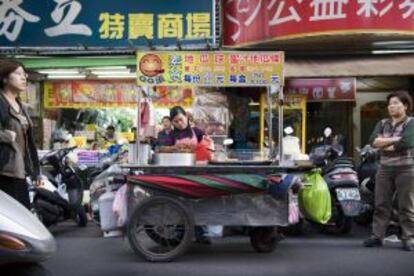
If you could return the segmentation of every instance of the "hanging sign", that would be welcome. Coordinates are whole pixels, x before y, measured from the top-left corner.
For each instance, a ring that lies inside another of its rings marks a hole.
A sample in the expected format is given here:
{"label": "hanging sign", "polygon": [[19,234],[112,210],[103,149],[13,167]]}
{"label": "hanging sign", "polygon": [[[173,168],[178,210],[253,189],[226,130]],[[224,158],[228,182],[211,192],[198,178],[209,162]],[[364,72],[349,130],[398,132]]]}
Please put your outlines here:
{"label": "hanging sign", "polygon": [[184,52],[137,52],[137,73],[138,85],[147,86],[160,85],[183,86],[258,86],[283,85],[283,74],[284,56],[283,52]]}
{"label": "hanging sign", "polygon": [[293,95],[297,94],[307,96],[307,102],[332,101],[355,101],[356,85],[356,78],[334,78],[332,79],[287,79],[285,85],[284,89],[286,94]]}
{"label": "hanging sign", "polygon": [[[137,96],[140,89],[133,80],[102,80],[96,81],[80,80],[50,81],[45,83],[44,96],[44,108],[109,108],[128,107],[137,108]],[[158,86],[151,89],[149,97],[152,98],[154,106],[157,107],[169,108],[176,105],[187,107],[191,106],[193,99],[193,90],[189,87],[172,87]]]}

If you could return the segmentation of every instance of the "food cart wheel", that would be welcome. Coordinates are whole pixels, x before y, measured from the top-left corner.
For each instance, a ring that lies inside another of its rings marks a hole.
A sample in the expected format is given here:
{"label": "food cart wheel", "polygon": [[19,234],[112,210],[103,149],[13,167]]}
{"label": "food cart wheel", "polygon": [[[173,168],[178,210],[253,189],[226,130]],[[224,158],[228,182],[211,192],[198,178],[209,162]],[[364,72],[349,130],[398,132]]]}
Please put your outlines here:
{"label": "food cart wheel", "polygon": [[279,238],[276,229],[278,228],[274,227],[255,227],[251,230],[250,235],[250,241],[252,246],[257,252],[262,253],[269,253],[274,251],[279,241]]}
{"label": "food cart wheel", "polygon": [[194,225],[193,218],[180,201],[164,196],[155,196],[147,199],[142,202],[135,207],[130,218],[127,228],[127,233],[130,244],[135,253],[142,256],[150,261],[157,262],[164,262],[173,260],[185,252],[192,242],[192,238],[194,234]]}
{"label": "food cart wheel", "polygon": [[166,246],[169,244],[173,245],[174,246],[178,245],[182,239],[184,235],[184,232],[180,229],[177,230],[174,239],[170,239],[163,234],[164,233],[160,233],[155,229],[145,229],[146,234],[155,242],[161,245]]}

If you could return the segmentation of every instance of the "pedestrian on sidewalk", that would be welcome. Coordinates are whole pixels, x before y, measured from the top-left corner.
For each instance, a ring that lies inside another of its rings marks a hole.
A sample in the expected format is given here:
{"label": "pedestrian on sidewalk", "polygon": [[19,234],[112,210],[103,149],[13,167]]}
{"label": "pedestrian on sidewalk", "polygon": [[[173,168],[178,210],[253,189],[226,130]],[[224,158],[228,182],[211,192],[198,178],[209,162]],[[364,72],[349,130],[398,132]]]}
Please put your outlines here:
{"label": "pedestrian on sidewalk", "polygon": [[375,199],[375,209],[374,213],[371,237],[364,241],[364,246],[371,247],[382,246],[384,237],[392,214],[392,204],[394,193],[397,192],[399,209],[399,222],[402,229],[402,237],[403,249],[407,251],[414,251],[414,117],[409,117],[413,108],[413,102],[411,97],[406,91],[399,91],[390,94],[387,98],[389,118],[380,121],[376,126],[370,138],[370,144],[375,148],[379,149],[380,153],[380,165],[376,176]]}
{"label": "pedestrian on sidewalk", "polygon": [[36,180],[40,174],[39,163],[37,152],[33,139],[32,122],[26,109],[19,99],[19,93],[27,89],[27,74],[22,64],[13,60],[0,60],[0,189],[8,194],[17,200],[26,207],[30,207],[28,186],[26,182],[26,177],[29,176]]}

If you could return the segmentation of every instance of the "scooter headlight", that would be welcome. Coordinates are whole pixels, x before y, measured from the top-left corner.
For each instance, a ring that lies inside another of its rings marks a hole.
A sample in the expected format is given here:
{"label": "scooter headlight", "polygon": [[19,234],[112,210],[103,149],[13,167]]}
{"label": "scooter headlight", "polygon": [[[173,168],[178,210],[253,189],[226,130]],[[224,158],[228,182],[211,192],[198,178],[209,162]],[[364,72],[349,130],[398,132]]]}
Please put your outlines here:
{"label": "scooter headlight", "polygon": [[17,251],[25,250],[27,248],[25,243],[19,239],[10,235],[6,234],[2,233],[4,234],[0,234],[0,248],[8,250]]}

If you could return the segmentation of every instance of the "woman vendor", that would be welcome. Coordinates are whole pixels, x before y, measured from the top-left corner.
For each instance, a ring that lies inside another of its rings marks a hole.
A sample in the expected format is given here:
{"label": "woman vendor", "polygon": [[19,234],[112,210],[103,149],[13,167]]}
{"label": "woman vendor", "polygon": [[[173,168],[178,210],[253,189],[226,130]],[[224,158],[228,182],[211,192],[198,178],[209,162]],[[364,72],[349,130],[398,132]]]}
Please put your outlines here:
{"label": "woman vendor", "polygon": [[175,106],[170,111],[170,117],[174,128],[171,134],[171,141],[174,146],[168,147],[164,147],[163,150],[169,151],[194,152],[196,155],[196,161],[206,161],[212,159],[212,153],[214,145],[212,140],[200,129],[196,127],[191,127],[186,111],[180,106]]}
{"label": "woman vendor", "polygon": [[[214,146],[212,140],[205,135],[204,131],[195,127],[191,127],[187,113],[181,106],[175,106],[170,111],[170,118],[174,128],[171,134],[171,141],[174,146],[168,147],[164,147],[167,151],[194,152],[196,156],[196,161],[204,161],[211,160],[212,156],[210,149]],[[203,244],[210,244],[211,242],[207,236],[208,230],[208,226],[195,226],[196,240],[197,242]]]}

